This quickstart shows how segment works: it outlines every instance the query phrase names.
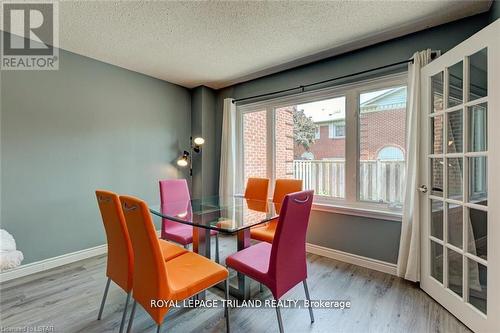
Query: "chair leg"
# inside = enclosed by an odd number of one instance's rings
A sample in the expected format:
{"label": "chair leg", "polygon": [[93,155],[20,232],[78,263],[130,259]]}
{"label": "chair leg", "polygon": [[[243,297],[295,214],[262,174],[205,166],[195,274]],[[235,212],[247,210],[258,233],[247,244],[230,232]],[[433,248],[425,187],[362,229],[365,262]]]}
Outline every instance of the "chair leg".
{"label": "chair leg", "polygon": [[102,316],[102,314],[104,307],[108,292],[111,280],[108,277],[106,284],[106,285],[103,296],[101,303],[101,304],[97,320],[100,320]]}
{"label": "chair leg", "polygon": [[127,295],[127,296],[124,308],[121,322],[119,330],[119,333],[122,333],[123,331],[126,319],[126,316],[128,304],[130,299],[131,294],[130,291]]}
{"label": "chair leg", "polygon": [[161,329],[161,324],[159,324],[158,323],[156,332],[159,333],[160,333]]}
{"label": "chair leg", "polygon": [[220,264],[219,251],[219,235],[218,232],[215,236],[216,244],[215,254],[216,258],[216,263]]}
{"label": "chair leg", "polygon": [[303,282],[306,298],[309,302],[309,311],[311,322],[312,323],[314,323],[314,317],[312,308],[310,300],[310,296],[308,288],[306,279],[304,279]]}
{"label": "chair leg", "polygon": [[229,312],[229,308],[228,304],[229,298],[229,279],[228,277],[225,281],[225,300],[226,300],[225,304],[225,308],[224,313],[225,311],[226,325],[226,329],[227,333],[231,332],[230,331]]}
{"label": "chair leg", "polygon": [[133,304],[129,321],[127,331],[127,333],[130,333],[132,328],[133,321],[136,309],[137,303],[138,302],[134,300]]}
{"label": "chair leg", "polygon": [[283,324],[280,310],[279,305],[276,305],[276,310],[278,322],[279,327],[279,331],[280,333],[284,333]]}

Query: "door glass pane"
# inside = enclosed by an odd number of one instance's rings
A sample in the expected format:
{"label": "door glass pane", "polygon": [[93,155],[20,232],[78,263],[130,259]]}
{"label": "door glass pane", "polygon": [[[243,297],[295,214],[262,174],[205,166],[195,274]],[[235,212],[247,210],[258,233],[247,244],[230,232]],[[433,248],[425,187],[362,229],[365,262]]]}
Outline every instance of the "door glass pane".
{"label": "door glass pane", "polygon": [[469,57],[470,84],[469,85],[469,101],[479,98],[487,96],[488,93],[487,88],[487,47]]}
{"label": "door glass pane", "polygon": [[487,212],[479,210],[473,209],[468,209],[467,223],[468,223],[467,230],[468,228],[468,242],[467,251],[472,254],[477,256],[487,261],[487,235],[488,237],[487,228]]}
{"label": "door glass pane", "polygon": [[439,196],[442,197],[443,195],[443,159],[441,158],[431,158],[431,178],[430,176],[431,182],[431,195]]}
{"label": "door glass pane", "polygon": [[476,204],[483,205],[487,206],[487,195],[488,191],[487,186],[487,157],[483,156],[484,157],[473,157],[469,158],[469,202]]}
{"label": "door glass pane", "polygon": [[431,120],[432,139],[431,154],[442,154],[443,152],[443,116],[441,115],[437,115],[439,116],[432,117]]}
{"label": "door glass pane", "polygon": [[448,107],[452,107],[461,104],[463,101],[463,63],[462,61],[452,66],[448,70],[448,88],[449,86],[448,95]]}
{"label": "door glass pane", "polygon": [[480,104],[468,107],[469,136],[469,151],[474,152],[483,151],[487,151],[487,103]]}
{"label": "door glass pane", "polygon": [[291,178],[303,180],[303,189],[313,189],[316,195],[338,198],[345,198],[345,124],[346,98],[342,96],[308,103],[298,104],[276,108],[275,113],[275,175],[276,179],[285,178]]}
{"label": "door glass pane", "polygon": [[398,87],[387,88],[361,93],[359,97],[359,197],[360,201],[369,201],[381,203],[387,203],[393,206],[402,206],[403,196],[403,189],[405,182],[405,158],[406,154],[405,147],[406,108],[407,92],[406,86],[396,86]]}
{"label": "door glass pane", "polygon": [[441,240],[443,240],[443,202],[438,200],[431,200],[431,235]]}
{"label": "door glass pane", "polygon": [[487,267],[468,258],[468,282],[469,298],[468,302],[479,310],[485,314],[487,313]]}
{"label": "door glass pane", "polygon": [[461,205],[449,204],[448,202],[448,209],[447,213],[448,223],[448,243],[449,243],[457,247],[462,248],[463,238],[462,240],[463,230],[463,208]]}
{"label": "door glass pane", "polygon": [[431,77],[431,103],[433,112],[443,111],[443,72],[441,72]]}
{"label": "door glass pane", "polygon": [[463,152],[463,111],[461,110],[448,113],[447,118],[448,137],[447,144],[447,153],[459,153]]}
{"label": "door glass pane", "polygon": [[267,129],[266,125],[267,121],[266,110],[262,111],[243,113],[243,139],[244,161],[244,184],[246,184],[249,177],[257,177],[266,178],[268,177],[267,162]]}
{"label": "door glass pane", "polygon": [[448,273],[448,288],[461,297],[463,294],[463,259],[462,255],[450,249],[447,249]]}
{"label": "door glass pane", "polygon": [[443,246],[435,242],[431,241],[431,251],[430,255],[431,275],[432,276],[440,282],[442,283],[443,281]]}
{"label": "door glass pane", "polygon": [[463,162],[462,158],[447,158],[448,174],[448,198],[458,200],[462,200],[463,196],[462,197],[463,189]]}

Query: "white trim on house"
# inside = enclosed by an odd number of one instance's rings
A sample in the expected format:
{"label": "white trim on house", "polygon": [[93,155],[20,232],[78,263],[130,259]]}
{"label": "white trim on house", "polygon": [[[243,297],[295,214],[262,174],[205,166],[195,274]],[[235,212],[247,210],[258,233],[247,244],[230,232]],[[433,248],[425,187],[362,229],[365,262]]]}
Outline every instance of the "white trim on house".
{"label": "white trim on house", "polygon": [[0,283],[37,273],[45,271],[71,263],[101,255],[107,253],[107,244],[101,245],[78,251],[73,252],[31,263],[20,266],[0,273]]}
{"label": "white trim on house", "polygon": [[397,266],[396,264],[383,261],[362,256],[341,251],[309,243],[306,243],[306,251],[310,253],[345,262],[351,264],[370,269],[397,276]]}

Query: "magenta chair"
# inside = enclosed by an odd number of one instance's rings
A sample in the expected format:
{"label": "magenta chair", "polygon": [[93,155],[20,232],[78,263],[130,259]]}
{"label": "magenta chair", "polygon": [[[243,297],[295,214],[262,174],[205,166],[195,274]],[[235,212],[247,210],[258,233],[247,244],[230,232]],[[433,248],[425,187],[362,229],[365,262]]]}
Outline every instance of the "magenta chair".
{"label": "magenta chair", "polygon": [[[190,195],[186,179],[170,179],[168,180],[159,180],[160,192],[160,199],[162,204],[169,202],[169,210],[178,210],[174,215],[184,212],[188,214],[192,214],[190,202]],[[162,219],[161,236],[162,239],[173,241],[186,247],[193,242],[193,227],[191,226],[167,219]],[[211,229],[210,234],[216,237],[216,247],[215,252],[216,258],[216,262],[219,263],[219,244],[218,233]]]}
{"label": "magenta chair", "polygon": [[[302,281],[304,287],[306,298],[310,301],[309,293],[306,280],[307,276],[305,242],[307,229],[314,191],[306,191],[296,192],[285,196],[281,210],[273,243],[262,242],[249,247],[230,256],[226,260],[226,265],[247,276],[267,286],[271,291],[276,300],[280,299],[284,294]],[[284,331],[279,305],[276,309],[280,333]],[[309,305],[309,312],[312,324],[314,321],[312,307]]]}

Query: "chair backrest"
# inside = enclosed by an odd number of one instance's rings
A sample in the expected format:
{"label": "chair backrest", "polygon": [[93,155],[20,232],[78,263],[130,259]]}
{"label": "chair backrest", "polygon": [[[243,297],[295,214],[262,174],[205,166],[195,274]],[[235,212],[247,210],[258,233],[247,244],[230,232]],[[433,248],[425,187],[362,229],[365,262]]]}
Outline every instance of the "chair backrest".
{"label": "chair backrest", "polygon": [[97,200],[105,230],[107,239],[107,268],[106,275],[128,293],[132,288],[133,271],[134,259],[132,247],[127,228],[121,207],[119,196],[115,193],[102,190],[96,190],[96,196]]}
{"label": "chair backrest", "polygon": [[160,247],[159,242],[149,210],[145,202],[137,198],[129,196],[120,196],[123,212],[129,232],[130,237],[135,258],[137,258],[133,275],[133,297],[151,316],[157,323],[161,323],[168,309],[164,307],[151,307],[151,300],[164,299],[168,299],[171,294],[167,279],[167,274],[162,253]]}
{"label": "chair backrest", "polygon": [[[189,207],[190,195],[188,185],[186,179],[169,179],[165,180],[159,180],[160,194],[160,200],[162,205],[168,203],[168,207],[169,213],[175,215],[182,212],[186,211]],[[164,224],[177,225],[179,223],[167,219],[163,219]]]}
{"label": "chair backrest", "polygon": [[274,192],[272,201],[275,205],[276,212],[279,213],[284,199],[287,194],[298,192],[302,190],[302,180],[294,179],[277,179],[275,182]]}
{"label": "chair backrest", "polygon": [[297,192],[302,191],[302,180],[296,179],[276,179],[273,197],[272,201],[273,203],[282,204],[284,197],[288,194]]}
{"label": "chair backrest", "polygon": [[313,198],[314,191],[310,190],[293,193],[286,195],[284,199],[272,245],[269,269],[269,273],[271,277],[276,283],[273,293],[276,298],[279,298],[290,289],[307,277],[306,258],[305,243],[308,224]]}
{"label": "chair backrest", "polygon": [[165,180],[159,180],[160,192],[160,198],[162,203],[167,202],[175,202],[179,201],[190,200],[189,188],[186,179],[169,179]]}
{"label": "chair backrest", "polygon": [[267,201],[268,192],[269,180],[268,178],[248,178],[244,196],[247,199],[256,200]]}

